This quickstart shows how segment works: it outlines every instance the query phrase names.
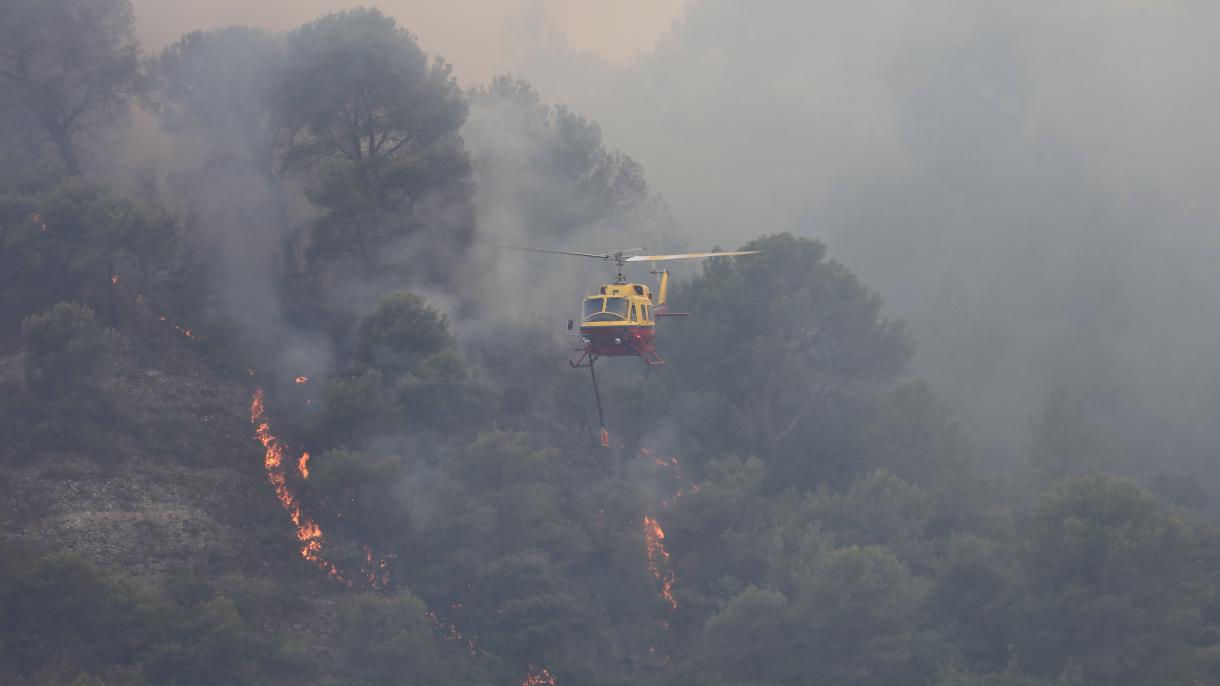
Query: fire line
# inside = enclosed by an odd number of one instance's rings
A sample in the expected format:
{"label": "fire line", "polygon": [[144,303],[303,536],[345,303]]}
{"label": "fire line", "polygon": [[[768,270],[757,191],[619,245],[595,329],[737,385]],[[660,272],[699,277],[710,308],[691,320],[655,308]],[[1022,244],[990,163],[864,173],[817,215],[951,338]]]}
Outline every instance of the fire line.
{"label": "fire line", "polygon": [[[263,390],[259,388],[255,390],[251,403],[251,421],[256,428],[256,437],[264,447],[264,466],[269,481],[273,487],[277,498],[288,513],[295,528],[300,547],[300,556],[326,572],[332,578],[351,586],[351,581],[341,574],[335,565],[322,556],[323,532],[313,520],[303,515],[297,497],[288,486],[283,460],[283,448],[271,431],[265,412]],[[306,466],[309,457],[306,452],[297,463],[303,476],[308,474]]]}
{"label": "fire line", "polygon": [[677,610],[677,602],[672,593],[672,589],[675,582],[675,575],[669,564],[669,555],[664,546],[665,534],[657,520],[648,515],[644,515],[643,524],[649,569],[653,576],[661,586],[660,595],[668,604],[671,612]]}
{"label": "fire line", "polygon": [[528,673],[525,679],[522,683],[522,686],[557,686],[557,679],[546,668],[536,669],[531,665]]}

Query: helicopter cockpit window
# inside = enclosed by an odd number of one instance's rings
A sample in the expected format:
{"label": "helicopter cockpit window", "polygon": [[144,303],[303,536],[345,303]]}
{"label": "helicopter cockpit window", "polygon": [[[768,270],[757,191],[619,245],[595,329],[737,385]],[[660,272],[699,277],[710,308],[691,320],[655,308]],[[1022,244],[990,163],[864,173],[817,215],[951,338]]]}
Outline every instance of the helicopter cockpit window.
{"label": "helicopter cockpit window", "polygon": [[594,322],[599,321],[613,321],[626,320],[630,302],[625,298],[617,297],[609,297],[605,299],[604,311],[602,311],[602,299],[586,300],[584,321]]}
{"label": "helicopter cockpit window", "polygon": [[584,311],[583,318],[588,319],[593,315],[601,312],[603,303],[603,298],[593,298],[584,301]]}
{"label": "helicopter cockpit window", "polygon": [[629,305],[629,301],[625,298],[615,297],[611,297],[606,300],[605,312],[614,314],[621,318],[627,319]]}

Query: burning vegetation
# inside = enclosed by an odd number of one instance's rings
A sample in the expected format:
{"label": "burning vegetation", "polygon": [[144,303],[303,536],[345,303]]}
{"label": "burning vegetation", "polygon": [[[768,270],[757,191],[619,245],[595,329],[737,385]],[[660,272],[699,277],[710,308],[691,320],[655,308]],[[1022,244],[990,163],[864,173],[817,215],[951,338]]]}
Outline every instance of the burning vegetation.
{"label": "burning vegetation", "polygon": [[[642,522],[649,571],[659,585],[659,594],[669,607],[670,612],[677,611],[678,603],[672,592],[677,577],[671,563],[670,555],[665,546],[665,533],[656,517],[645,513]],[[687,484],[683,476],[678,457],[663,458],[648,448],[640,448],[639,458],[647,460],[669,473],[677,486],[671,495],[661,499],[661,508],[669,507],[688,490],[698,491],[698,485]]]}
{"label": "burning vegetation", "polygon": [[545,668],[536,668],[531,665],[526,677],[522,682],[522,686],[557,686],[556,678]]}
{"label": "burning vegetation", "polygon": [[463,634],[456,624],[442,619],[435,611],[429,610],[424,614],[435,631],[447,640],[459,642],[465,645],[470,655],[476,655],[479,651],[478,643],[476,638]]}
{"label": "burning vegetation", "polygon": [[[300,501],[291,487],[284,464],[284,449],[278,438],[272,434],[264,403],[264,391],[260,388],[254,391],[250,407],[250,419],[255,428],[256,439],[264,446],[264,468],[278,500],[288,513],[300,544],[299,555],[327,573],[330,577],[343,583],[349,587],[353,585],[350,576],[343,573],[336,564],[323,556],[324,539],[322,529],[314,520],[303,514]],[[375,559],[372,549],[367,545],[362,547],[364,556],[359,575],[372,589],[384,589],[390,586],[390,559]],[[310,476],[309,464],[310,454],[303,450],[295,462],[297,476],[302,480],[308,480]]]}
{"label": "burning vegetation", "polygon": [[652,516],[644,515],[643,524],[649,571],[660,585],[660,595],[668,605],[671,611],[675,611],[678,606],[672,592],[675,581],[675,575],[670,566],[670,557],[664,546],[665,533],[657,521]]}
{"label": "burning vegetation", "polygon": [[[323,557],[323,531],[313,520],[302,514],[300,503],[289,485],[283,462],[285,449],[272,433],[265,411],[263,389],[255,389],[250,406],[250,419],[255,428],[256,439],[264,446],[264,468],[278,500],[287,512],[296,532],[296,537],[300,543],[299,554],[325,572],[332,578],[351,586],[351,581],[340,572],[336,565]],[[308,453],[303,453],[297,462],[302,478],[308,478]]]}

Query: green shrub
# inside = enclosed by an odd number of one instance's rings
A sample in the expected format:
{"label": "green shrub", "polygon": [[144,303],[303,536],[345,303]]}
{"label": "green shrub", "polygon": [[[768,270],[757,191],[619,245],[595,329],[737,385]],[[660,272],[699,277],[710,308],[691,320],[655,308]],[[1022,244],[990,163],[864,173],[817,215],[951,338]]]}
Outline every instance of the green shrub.
{"label": "green shrub", "polygon": [[59,303],[44,312],[28,316],[23,320],[22,333],[27,355],[25,361],[26,381],[30,388],[47,398],[60,398],[77,389],[98,390],[103,384],[105,371],[118,339],[114,331],[98,324],[92,309],[85,305],[73,303]]}

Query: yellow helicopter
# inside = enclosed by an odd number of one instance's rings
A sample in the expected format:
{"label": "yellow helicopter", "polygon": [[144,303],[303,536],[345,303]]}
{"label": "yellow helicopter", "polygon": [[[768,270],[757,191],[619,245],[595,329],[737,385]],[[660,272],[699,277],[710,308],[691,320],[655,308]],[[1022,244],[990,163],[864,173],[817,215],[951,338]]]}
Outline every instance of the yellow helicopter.
{"label": "yellow helicopter", "polygon": [[[664,365],[665,361],[656,351],[655,328],[657,320],[664,317],[687,316],[687,313],[670,313],[667,307],[668,270],[653,270],[659,281],[656,294],[645,284],[629,283],[622,270],[626,263],[755,255],[762,251],[733,251],[654,255],[633,254],[647,248],[630,249],[598,254],[513,246],[501,246],[514,250],[583,257],[616,262],[617,274],[613,283],[602,285],[597,293],[585,296],[578,334],[581,340],[580,356],[568,363],[574,368],[586,367],[590,369],[601,428],[601,446],[610,447],[609,436],[604,419],[594,366],[598,357],[639,356],[650,366]],[[575,327],[575,320],[568,320],[569,332]]]}
{"label": "yellow helicopter", "polygon": [[[599,357],[639,356],[650,366],[659,366],[665,363],[656,350],[655,332],[656,320],[665,317],[687,316],[687,313],[670,313],[667,308],[668,270],[653,270],[659,281],[656,294],[646,284],[628,283],[622,267],[628,263],[752,255],[762,251],[733,251],[654,255],[633,254],[647,248],[631,249],[599,254],[510,246],[504,246],[514,250],[584,257],[615,262],[618,268],[614,283],[602,285],[597,293],[584,296],[579,331],[582,343],[580,358],[569,362],[573,368],[591,367]],[[569,332],[575,327],[575,320],[568,320]]]}

